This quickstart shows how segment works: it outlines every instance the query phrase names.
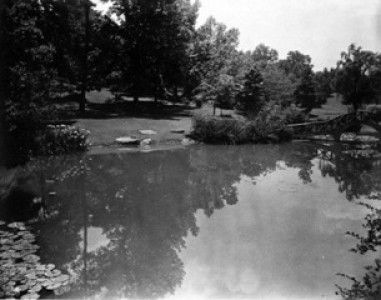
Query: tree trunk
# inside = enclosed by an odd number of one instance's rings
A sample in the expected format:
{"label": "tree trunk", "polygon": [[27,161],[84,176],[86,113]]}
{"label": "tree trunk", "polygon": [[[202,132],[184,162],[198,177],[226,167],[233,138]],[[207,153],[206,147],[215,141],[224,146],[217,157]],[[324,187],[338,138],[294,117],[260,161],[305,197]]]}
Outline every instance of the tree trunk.
{"label": "tree trunk", "polygon": [[88,68],[88,54],[89,50],[90,20],[90,4],[86,1],[83,2],[84,7],[85,23],[85,45],[83,53],[82,62],[82,76],[81,95],[79,108],[81,116],[85,114],[86,106],[86,93],[88,86],[87,88]]}
{"label": "tree trunk", "polygon": [[179,99],[178,94],[178,87],[179,86],[175,85],[173,93],[174,93],[174,98],[175,102],[178,102]]}
{"label": "tree trunk", "polygon": [[[7,130],[6,132],[5,115],[6,117],[5,110],[5,101],[7,97],[8,90],[7,85],[7,67],[5,63],[6,61],[6,47],[2,46],[0,48],[0,165],[4,165],[6,162],[7,153],[6,140]],[[4,19],[6,5],[4,0],[0,0],[0,45],[6,45],[4,28],[3,21],[4,23],[3,17]]]}

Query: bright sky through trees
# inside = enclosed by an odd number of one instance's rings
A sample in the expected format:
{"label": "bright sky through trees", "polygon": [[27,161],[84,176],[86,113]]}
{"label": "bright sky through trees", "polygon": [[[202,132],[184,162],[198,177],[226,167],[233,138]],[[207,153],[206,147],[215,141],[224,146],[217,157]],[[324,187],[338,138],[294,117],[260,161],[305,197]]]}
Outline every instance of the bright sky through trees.
{"label": "bright sky through trees", "polygon": [[240,31],[240,49],[250,50],[260,43],[264,43],[278,50],[282,59],[291,50],[298,50],[311,56],[312,62],[315,66],[315,70],[319,70],[325,67],[333,67],[340,58],[340,53],[346,50],[350,43],[354,43],[372,51],[381,52],[381,1],[377,0],[251,0],[200,0],[201,4],[198,25],[202,24],[208,16],[213,15],[219,22],[223,22],[230,27],[237,27]]}

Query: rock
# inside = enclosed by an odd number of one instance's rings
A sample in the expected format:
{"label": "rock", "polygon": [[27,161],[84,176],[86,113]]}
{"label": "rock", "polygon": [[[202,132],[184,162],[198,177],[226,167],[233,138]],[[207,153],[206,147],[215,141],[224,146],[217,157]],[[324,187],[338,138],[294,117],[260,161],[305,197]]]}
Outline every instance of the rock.
{"label": "rock", "polygon": [[365,143],[375,143],[379,142],[379,138],[373,136],[359,135],[360,136],[356,136],[355,140],[356,142]]}
{"label": "rock", "polygon": [[366,143],[376,143],[380,141],[378,137],[367,135],[357,135],[354,133],[345,133],[341,135],[340,140],[340,141],[345,142]]}
{"label": "rock", "polygon": [[354,133],[343,133],[340,137],[340,141],[345,142],[351,142],[355,141],[356,138],[356,134]]}
{"label": "rock", "polygon": [[185,132],[185,130],[183,129],[175,129],[171,130],[171,133],[180,134],[184,134]]}
{"label": "rock", "polygon": [[143,135],[156,135],[157,133],[156,131],[150,130],[139,130],[139,133]]}
{"label": "rock", "polygon": [[269,134],[267,137],[268,140],[273,143],[279,143],[280,139],[278,135],[276,134]]}
{"label": "rock", "polygon": [[187,146],[195,144],[195,141],[191,139],[187,138],[184,138],[181,142],[182,145]]}
{"label": "rock", "polygon": [[309,136],[310,141],[311,140],[315,140],[330,141],[335,141],[334,137],[331,135],[311,135],[313,136]]}
{"label": "rock", "polygon": [[152,139],[148,138],[149,139],[145,139],[140,142],[140,145],[144,146],[147,145],[151,145],[152,143]]}
{"label": "rock", "polygon": [[123,145],[138,145],[140,144],[140,140],[130,137],[121,137],[116,139],[116,142]]}

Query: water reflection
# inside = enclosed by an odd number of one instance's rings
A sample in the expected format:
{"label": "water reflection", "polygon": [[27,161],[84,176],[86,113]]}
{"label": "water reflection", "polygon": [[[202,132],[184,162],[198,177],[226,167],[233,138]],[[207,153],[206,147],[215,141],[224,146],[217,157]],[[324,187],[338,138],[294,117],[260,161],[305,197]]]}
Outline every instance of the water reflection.
{"label": "water reflection", "polygon": [[[289,292],[289,296],[314,296],[330,293],[334,283],[323,278],[325,273],[345,272],[348,268],[341,269],[339,263],[333,263],[334,259],[347,254],[345,245],[338,236],[358,226],[357,205],[339,201],[340,192],[350,201],[380,191],[381,172],[377,152],[367,152],[366,156],[337,145],[316,145],[300,143],[274,146],[202,146],[183,150],[156,152],[148,154],[115,154],[87,156],[70,156],[33,161],[18,172],[16,178],[24,179],[8,188],[2,201],[5,206],[15,195],[29,205],[8,210],[4,216],[10,222],[21,218],[20,210],[24,212],[24,218],[42,216],[33,228],[38,234],[39,254],[43,262],[53,263],[70,273],[75,282],[68,297],[97,295],[103,297],[159,298],[172,294],[185,296],[207,288],[217,277],[221,280],[215,284],[217,292],[207,294],[217,297],[262,296],[272,292]],[[217,260],[219,266],[216,270],[225,277],[203,272],[205,266],[212,266]],[[311,263],[311,259],[321,258],[326,252],[328,263],[317,261]],[[363,260],[353,262],[353,269],[358,269]],[[322,195],[335,196],[334,200],[323,199]],[[319,245],[330,247],[329,251],[319,249]],[[222,214],[215,212],[227,206],[234,206],[224,209]],[[197,269],[197,261],[206,257],[199,265],[201,269]],[[264,280],[273,281],[273,285],[264,284]],[[199,276],[200,282],[190,283]],[[232,280],[231,284],[226,285],[226,278]],[[351,255],[347,262],[356,259]],[[290,249],[300,249],[293,254]],[[248,247],[241,250],[239,244]],[[330,255],[339,249],[339,254]]]}

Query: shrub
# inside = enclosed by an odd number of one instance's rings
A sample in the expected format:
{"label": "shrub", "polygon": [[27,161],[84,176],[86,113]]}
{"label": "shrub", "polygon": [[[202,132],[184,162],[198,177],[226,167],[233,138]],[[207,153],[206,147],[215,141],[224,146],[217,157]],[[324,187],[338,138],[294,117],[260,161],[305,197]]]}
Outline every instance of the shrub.
{"label": "shrub", "polygon": [[253,142],[255,139],[255,135],[254,128],[248,124],[246,122],[234,119],[221,119],[216,117],[206,116],[196,116],[193,120],[193,130],[191,134],[193,139],[207,143],[218,144],[237,144]]}
{"label": "shrub", "polygon": [[48,155],[55,154],[60,154],[72,152],[76,152],[83,151],[87,150],[89,144],[87,140],[89,133],[89,131],[77,128],[77,127],[65,125],[48,125],[46,129],[42,133],[38,140],[38,142],[41,146],[38,154]]}
{"label": "shrub", "polygon": [[294,105],[289,106],[289,107],[282,109],[281,113],[284,119],[285,124],[289,124],[302,123],[306,121],[306,115],[303,110],[302,110],[298,108]]}
{"label": "shrub", "polygon": [[281,111],[279,106],[275,106],[267,105],[259,112],[256,118],[253,122],[257,135],[257,141],[268,141],[270,137],[270,139],[278,139],[278,141],[282,141],[291,139],[292,134],[291,130],[287,128],[285,118]]}
{"label": "shrub", "polygon": [[292,133],[287,127],[283,118],[279,116],[274,108],[262,109],[254,121],[246,120],[228,119],[224,119],[208,116],[196,116],[193,120],[193,130],[190,136],[194,139],[202,142],[214,144],[237,144],[263,142],[279,142],[291,139]]}

